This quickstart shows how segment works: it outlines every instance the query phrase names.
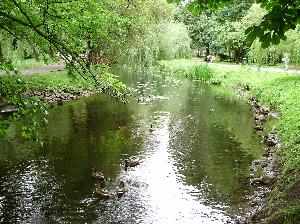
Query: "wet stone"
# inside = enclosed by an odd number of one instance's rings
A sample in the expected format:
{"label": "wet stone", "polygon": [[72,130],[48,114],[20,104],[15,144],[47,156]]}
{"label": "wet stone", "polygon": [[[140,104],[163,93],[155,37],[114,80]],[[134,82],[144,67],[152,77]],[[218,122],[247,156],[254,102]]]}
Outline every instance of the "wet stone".
{"label": "wet stone", "polygon": [[275,177],[271,175],[265,175],[261,177],[261,181],[262,183],[267,185],[272,183],[274,181]]}

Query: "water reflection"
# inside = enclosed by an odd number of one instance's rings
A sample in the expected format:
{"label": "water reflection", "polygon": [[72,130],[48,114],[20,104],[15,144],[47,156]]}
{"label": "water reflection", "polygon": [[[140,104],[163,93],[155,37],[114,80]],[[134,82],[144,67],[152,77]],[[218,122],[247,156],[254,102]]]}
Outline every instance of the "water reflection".
{"label": "water reflection", "polygon": [[[17,138],[11,143],[1,143],[0,154],[0,222],[18,223],[22,222],[71,223],[211,223],[233,222],[233,217],[243,214],[242,208],[247,194],[251,193],[248,183],[248,169],[252,159],[260,154],[261,146],[257,144],[258,140],[251,131],[251,119],[248,105],[228,90],[220,87],[212,87],[202,83],[154,75],[122,73],[124,81],[138,89],[137,97],[132,103],[125,105],[119,103],[105,95],[99,95],[71,102],[63,106],[52,109],[49,115],[49,123],[42,133],[45,139],[44,149],[29,143],[23,143]],[[99,182],[91,177],[91,167],[96,167],[106,176],[106,186],[113,195],[107,200],[101,200],[95,193],[95,186]],[[135,157],[141,160],[141,164],[124,172],[124,158]],[[120,180],[125,180],[127,191],[119,201],[114,191]],[[154,131],[149,131],[152,124]]]}
{"label": "water reflection", "polygon": [[209,206],[204,205],[201,201],[203,201],[202,192],[194,187],[183,182],[184,176],[180,175],[170,150],[170,113],[162,113],[162,115],[158,121],[159,125],[154,132],[152,132],[146,144],[147,147],[144,153],[147,155],[145,160],[139,168],[130,173],[130,177],[135,176],[136,179],[144,182],[145,187],[141,190],[139,201],[147,205],[143,220],[140,223],[223,223],[229,218],[217,210],[213,209]]}

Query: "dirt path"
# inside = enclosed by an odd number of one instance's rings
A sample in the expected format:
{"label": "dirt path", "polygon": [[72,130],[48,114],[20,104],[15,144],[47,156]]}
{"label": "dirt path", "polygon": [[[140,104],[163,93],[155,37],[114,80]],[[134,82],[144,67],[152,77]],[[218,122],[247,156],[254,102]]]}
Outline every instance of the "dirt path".
{"label": "dirt path", "polygon": [[290,69],[286,70],[278,68],[262,68],[254,67],[250,67],[251,70],[258,71],[274,72],[276,72],[283,73],[281,72],[288,73],[296,73],[300,74],[300,70]]}
{"label": "dirt path", "polygon": [[[283,73],[300,74],[300,70],[292,69],[288,69],[287,71],[282,68],[277,68],[261,67],[260,68],[258,67],[245,65],[245,67],[247,67],[254,71],[258,71],[271,72]],[[230,68],[239,67],[243,67],[242,65],[236,64],[229,64],[215,63],[211,63],[213,64],[222,67],[232,67]]]}
{"label": "dirt path", "polygon": [[27,75],[28,74],[46,73],[56,71],[60,71],[65,69],[65,64],[63,63],[58,63],[54,64],[50,64],[39,67],[27,69],[22,69],[20,70],[21,74]]}
{"label": "dirt path", "polygon": [[[65,68],[65,64],[60,62],[60,63],[51,64],[45,65],[38,67],[23,69],[21,69],[19,70],[21,74],[26,75],[42,73],[46,73],[51,72],[64,70]],[[5,74],[6,73],[2,70],[0,70],[0,76]],[[13,74],[13,72],[10,73]]]}

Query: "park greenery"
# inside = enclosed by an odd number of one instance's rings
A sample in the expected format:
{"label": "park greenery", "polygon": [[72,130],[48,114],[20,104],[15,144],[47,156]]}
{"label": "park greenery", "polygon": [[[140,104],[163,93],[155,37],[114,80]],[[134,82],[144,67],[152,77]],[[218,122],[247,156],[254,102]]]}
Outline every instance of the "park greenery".
{"label": "park greenery", "polygon": [[[119,92],[120,83],[106,70],[111,64],[120,63],[133,64],[132,60],[148,65],[158,59],[164,59],[185,56],[189,54],[189,38],[184,25],[173,20],[176,8],[163,0],[147,1],[107,1],[103,2],[95,1],[69,1],[55,2],[43,0],[29,1],[10,0],[0,2],[0,27],[1,31],[0,40],[0,57],[1,69],[8,74],[17,72],[16,67],[22,67],[20,61],[35,59],[38,64],[42,61],[46,63],[57,60],[64,60],[71,76],[78,79],[82,79],[91,85],[95,85],[97,89],[101,88],[107,93],[115,96],[120,100],[132,90],[124,88]],[[14,88],[19,88],[18,82],[25,83],[20,76],[1,78],[1,107],[13,105],[17,108],[16,115],[5,120],[5,125],[1,127],[1,136],[5,136],[5,130],[12,121],[20,120],[25,116],[30,116],[40,117],[39,110],[34,110],[34,114],[24,109],[24,114],[20,115],[21,105],[31,108],[32,105],[40,103],[38,99],[29,98],[22,93],[29,88],[27,84],[23,86],[17,92]],[[35,126],[33,129],[32,124],[23,126],[22,130],[34,130],[27,133],[22,132],[22,136],[37,139],[33,134],[38,127],[38,122],[34,122]],[[174,39],[170,45],[179,43],[177,52],[169,51],[173,46],[167,45],[168,36],[172,35]],[[169,31],[167,34],[163,32],[166,27]],[[176,36],[178,30],[183,30]]]}
{"label": "park greenery", "polygon": [[[275,129],[285,146],[278,152],[282,173],[274,192],[266,217],[271,221],[277,219],[287,223],[299,214],[299,200],[292,200],[290,204],[284,201],[285,189],[299,186],[299,166],[300,162],[299,151],[300,121],[299,106],[299,75],[254,72],[248,68],[231,69],[211,64],[199,63],[199,60],[189,60],[195,55],[207,61],[213,60],[262,66],[282,64],[283,54],[288,53],[290,63],[295,66],[300,65],[300,2],[288,0],[273,1],[267,0],[234,0],[197,0],[188,2],[181,0],[168,0],[169,4],[164,0],[140,0],[100,1],[96,0],[60,1],[38,0],[27,1],[15,0],[1,0],[0,5],[0,70],[4,72],[0,73],[0,109],[12,107],[14,111],[10,116],[0,115],[0,137],[10,138],[8,130],[12,123],[22,122],[19,128],[22,137],[41,142],[38,132],[40,126],[46,124],[49,105],[30,93],[37,91],[74,93],[79,95],[87,92],[106,92],[123,103],[133,91],[118,80],[109,70],[112,65],[117,64],[136,69],[149,69],[154,65],[158,65],[162,71],[216,84],[232,87],[249,85],[251,94],[257,96],[265,103],[275,105],[282,118],[276,122]],[[68,70],[60,72],[24,76],[18,69],[38,66],[63,60]],[[283,204],[284,209],[276,211],[278,204]]]}
{"label": "park greenery", "polygon": [[[291,29],[294,30],[296,26],[300,21],[300,1],[283,0],[279,1],[267,0],[256,0],[256,3],[260,4],[261,7],[267,10],[265,14],[259,24],[254,24],[246,28],[245,32],[247,35],[247,39],[251,42],[258,37],[261,43],[263,48],[269,47],[271,43],[276,45],[282,40],[286,40],[287,36],[286,37],[285,32]],[[225,0],[197,0],[193,1],[187,1],[187,7],[191,11],[196,14],[203,12],[208,9],[215,9],[233,4],[241,3],[241,1]],[[186,1],[182,0],[168,0],[168,2],[173,2],[180,3],[184,2],[186,5]],[[253,1],[242,1],[243,2],[249,2],[253,3]],[[235,8],[234,6],[229,8]]]}

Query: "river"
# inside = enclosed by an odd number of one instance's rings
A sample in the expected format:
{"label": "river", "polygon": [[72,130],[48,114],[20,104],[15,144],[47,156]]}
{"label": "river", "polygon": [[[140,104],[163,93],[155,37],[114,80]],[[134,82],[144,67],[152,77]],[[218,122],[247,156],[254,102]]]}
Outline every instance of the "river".
{"label": "river", "polygon": [[[249,183],[249,168],[252,161],[261,155],[263,147],[252,130],[253,119],[250,108],[245,99],[238,97],[232,90],[182,78],[156,73],[138,73],[115,69],[114,73],[119,75],[124,82],[137,89],[136,96],[127,104],[120,103],[105,94],[100,94],[66,103],[49,111],[48,119],[49,123],[41,131],[44,143],[44,147],[16,138],[9,142],[1,142],[0,151],[0,223],[139,223],[152,224],[233,223],[239,217],[245,214],[244,208],[248,197],[254,192]],[[91,176],[91,171],[94,166],[105,175],[106,188],[112,193],[109,199],[101,199],[95,192],[95,186],[100,182]],[[115,193],[115,189],[121,179],[125,182],[126,192],[119,200]],[[127,157],[140,160],[140,165],[124,170],[124,161]]]}

